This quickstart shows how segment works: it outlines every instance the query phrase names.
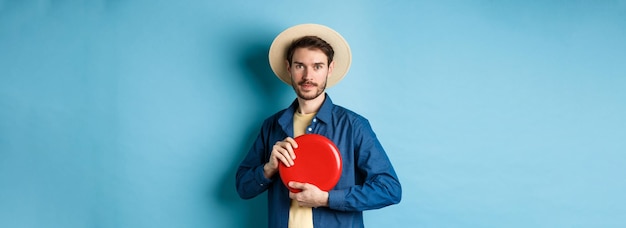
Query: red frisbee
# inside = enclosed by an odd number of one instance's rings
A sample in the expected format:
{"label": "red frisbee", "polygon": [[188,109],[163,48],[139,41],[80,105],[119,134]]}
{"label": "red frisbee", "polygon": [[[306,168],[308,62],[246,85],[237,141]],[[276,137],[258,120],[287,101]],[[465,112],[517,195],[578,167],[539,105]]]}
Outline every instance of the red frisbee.
{"label": "red frisbee", "polygon": [[282,162],[279,165],[279,171],[281,179],[285,186],[292,192],[299,192],[302,190],[290,188],[287,184],[291,181],[313,184],[323,191],[329,191],[336,185],[341,175],[342,169],[342,162],[340,152],[332,141],[322,135],[316,134],[305,134],[294,138],[298,145],[294,150],[296,157],[294,164],[290,167],[285,166]]}

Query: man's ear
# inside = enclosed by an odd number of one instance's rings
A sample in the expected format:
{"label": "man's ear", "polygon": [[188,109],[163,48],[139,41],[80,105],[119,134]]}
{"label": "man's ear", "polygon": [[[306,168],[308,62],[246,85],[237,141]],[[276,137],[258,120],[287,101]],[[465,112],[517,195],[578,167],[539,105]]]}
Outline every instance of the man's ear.
{"label": "man's ear", "polygon": [[328,74],[329,76],[333,74],[332,73],[334,68],[335,63],[334,60],[329,64],[328,69]]}
{"label": "man's ear", "polygon": [[286,69],[290,76],[291,76],[290,68],[290,64],[288,60],[285,60],[285,65]]}

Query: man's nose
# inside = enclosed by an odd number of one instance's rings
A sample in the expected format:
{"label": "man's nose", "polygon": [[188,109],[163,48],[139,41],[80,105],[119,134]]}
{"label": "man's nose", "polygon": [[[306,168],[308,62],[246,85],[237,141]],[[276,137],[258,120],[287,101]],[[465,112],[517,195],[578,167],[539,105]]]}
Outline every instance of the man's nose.
{"label": "man's nose", "polygon": [[309,78],[308,77],[308,69],[306,68],[304,68],[302,74],[303,79]]}

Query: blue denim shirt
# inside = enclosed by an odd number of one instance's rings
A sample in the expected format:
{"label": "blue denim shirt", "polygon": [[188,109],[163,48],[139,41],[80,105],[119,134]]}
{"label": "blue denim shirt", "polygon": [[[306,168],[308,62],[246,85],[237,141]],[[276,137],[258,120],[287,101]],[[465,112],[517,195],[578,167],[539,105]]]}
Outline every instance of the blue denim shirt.
{"label": "blue denim shirt", "polygon": [[[371,127],[367,119],[347,109],[332,103],[330,98],[327,94],[325,100],[310,124],[307,128],[306,133],[314,133],[323,135],[333,141],[341,153],[343,165],[341,177],[335,188],[329,191],[329,207],[313,208],[313,222],[315,227],[364,227],[362,211],[381,208],[390,205],[399,203],[401,199],[401,186],[391,163]],[[293,137],[293,116],[298,106],[297,99],[286,109],[282,110],[265,120],[259,133],[252,147],[238,168],[236,176],[236,186],[239,196],[245,199],[252,198],[268,190],[269,227],[288,227],[290,201],[288,189],[284,186],[278,174],[269,179],[265,178],[263,171],[263,165],[268,161],[274,144],[288,137]]]}

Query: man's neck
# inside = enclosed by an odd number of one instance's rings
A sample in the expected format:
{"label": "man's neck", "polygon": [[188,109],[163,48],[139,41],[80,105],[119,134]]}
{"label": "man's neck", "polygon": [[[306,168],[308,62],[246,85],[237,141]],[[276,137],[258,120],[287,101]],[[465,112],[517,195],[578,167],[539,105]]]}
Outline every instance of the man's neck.
{"label": "man's neck", "polygon": [[302,114],[307,114],[317,112],[323,103],[325,99],[326,93],[324,92],[319,96],[314,99],[310,100],[305,100],[299,97],[297,98],[298,100],[299,105],[297,109],[298,112]]}

